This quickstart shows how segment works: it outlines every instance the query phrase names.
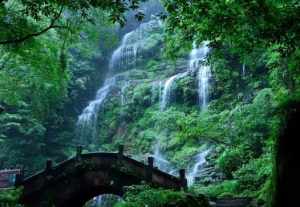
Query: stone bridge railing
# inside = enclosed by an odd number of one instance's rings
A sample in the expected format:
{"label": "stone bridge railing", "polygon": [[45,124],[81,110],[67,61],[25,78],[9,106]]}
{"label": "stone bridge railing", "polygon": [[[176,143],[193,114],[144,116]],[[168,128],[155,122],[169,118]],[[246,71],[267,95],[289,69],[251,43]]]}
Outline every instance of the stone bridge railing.
{"label": "stone bridge railing", "polygon": [[185,177],[185,170],[179,170],[179,178],[164,172],[154,167],[154,158],[149,156],[147,165],[137,161],[123,154],[123,146],[120,146],[118,153],[92,153],[82,154],[82,148],[78,147],[76,156],[53,167],[52,161],[48,160],[46,164],[46,168],[42,171],[34,175],[23,180],[20,175],[17,180],[17,186],[24,186],[24,192],[20,202],[29,206],[47,206],[44,202],[48,202],[50,206],[54,204],[56,206],[82,206],[88,200],[100,194],[111,194],[122,195],[125,186],[136,185],[144,182],[154,186],[178,190],[187,188],[187,181]]}

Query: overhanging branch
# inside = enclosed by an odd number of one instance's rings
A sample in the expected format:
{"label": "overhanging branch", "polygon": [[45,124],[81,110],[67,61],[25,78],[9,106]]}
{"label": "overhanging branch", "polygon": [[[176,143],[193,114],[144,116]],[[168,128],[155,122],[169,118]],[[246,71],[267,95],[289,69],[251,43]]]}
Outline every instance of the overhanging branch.
{"label": "overhanging branch", "polygon": [[25,41],[32,38],[43,34],[44,33],[45,33],[51,29],[60,28],[68,28],[64,26],[55,25],[56,22],[60,17],[62,13],[63,9],[63,7],[62,7],[57,15],[54,17],[49,25],[50,26],[48,26],[40,31],[26,35],[23,37],[15,39],[0,41],[0,44],[4,45],[5,44],[17,44]]}

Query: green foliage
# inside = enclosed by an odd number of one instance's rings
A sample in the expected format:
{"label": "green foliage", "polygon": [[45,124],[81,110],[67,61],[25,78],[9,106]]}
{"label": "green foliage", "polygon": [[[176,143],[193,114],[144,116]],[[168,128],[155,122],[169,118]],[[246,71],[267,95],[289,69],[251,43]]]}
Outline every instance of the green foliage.
{"label": "green foliage", "polygon": [[299,40],[296,35],[299,28],[294,22],[292,27],[286,28],[284,23],[288,22],[292,19],[297,18],[297,12],[300,6],[293,0],[283,2],[275,1],[253,1],[249,2],[227,1],[213,1],[205,0],[188,2],[179,0],[173,0],[171,1],[163,1],[165,5],[166,9],[169,13],[167,20],[168,24],[168,29],[178,29],[181,33],[181,39],[190,40],[194,38],[198,41],[209,40],[215,43],[225,43],[231,46],[233,50],[240,51],[251,51],[254,47],[262,47],[276,41],[281,42],[286,48],[281,52],[287,52],[294,49],[296,44]]}
{"label": "green foliage", "polygon": [[250,160],[247,164],[245,164],[237,171],[234,174],[235,179],[238,179],[239,183],[239,187],[240,191],[244,191],[244,194],[248,195],[252,193],[257,191],[257,189],[262,189],[264,185],[270,176],[272,172],[272,168],[271,155],[269,154],[265,154],[264,156],[258,159],[254,159]]}
{"label": "green foliage", "polygon": [[232,172],[236,171],[245,161],[245,158],[243,157],[245,153],[244,152],[245,149],[235,148],[228,148],[223,151],[223,152],[219,157],[216,162],[217,162],[217,166],[223,171],[228,178],[232,178]]}
{"label": "green foliage", "polygon": [[[11,44],[18,44],[30,40],[35,37],[37,37],[51,30],[61,31],[61,33],[66,33],[61,36],[73,33],[78,22],[89,21],[91,22],[95,20],[94,17],[93,9],[98,9],[109,13],[109,17],[112,22],[117,22],[123,25],[126,23],[125,14],[128,10],[135,10],[135,16],[138,20],[142,20],[144,16],[142,12],[137,10],[139,7],[140,0],[135,0],[128,2],[111,2],[110,0],[100,1],[84,1],[82,0],[74,2],[64,1],[40,1],[34,2],[26,0],[19,1],[15,0],[6,0],[0,2],[0,15],[1,19],[0,24],[0,28],[2,32],[0,36],[0,44],[4,45]],[[73,19],[68,17],[73,16]]]}
{"label": "green foliage", "polygon": [[128,188],[125,197],[124,201],[122,201],[116,204],[115,207],[138,207],[142,206],[157,207],[173,206],[184,207],[205,207],[209,206],[207,201],[205,197],[187,194],[187,193],[169,190],[158,189],[154,189],[147,186],[133,186]]}
{"label": "green foliage", "polygon": [[[105,62],[105,55],[109,52],[116,42],[116,36],[107,34],[114,28],[108,20],[108,15],[102,11],[91,9],[89,14],[95,19],[95,23],[79,21],[73,13],[60,19],[64,22],[71,21],[77,24],[72,25],[74,36],[57,31],[51,30],[33,41],[29,41],[21,47],[0,47],[0,103],[7,109],[0,115],[0,145],[2,150],[0,154],[0,168],[24,165],[29,174],[43,167],[46,159],[51,158],[57,161],[63,160],[72,154],[72,141],[74,137],[74,126],[77,116],[78,107],[85,103],[84,99],[78,100],[79,96],[85,93],[93,87],[97,87],[89,81],[97,82],[103,78],[103,70],[95,70],[97,61]],[[98,48],[100,43],[103,48]],[[39,27],[44,27],[42,23]]]}
{"label": "green foliage", "polygon": [[192,188],[192,190],[198,193],[201,193],[213,198],[230,197],[232,197],[237,196],[239,191],[238,190],[239,184],[237,180],[228,180],[218,184],[217,184],[206,186],[197,186],[197,185]]}
{"label": "green foliage", "polygon": [[[133,83],[125,90],[126,103],[120,104],[121,86],[116,86],[99,113],[97,140],[86,140],[89,144],[88,149],[98,150],[101,143],[101,149],[112,151],[120,143],[125,144],[129,153],[141,159],[153,150],[154,144],[159,143],[167,158],[177,167],[191,166],[193,157],[207,146],[214,148],[209,163],[213,170],[225,176],[220,182],[210,181],[208,186],[195,186],[195,190],[214,197],[239,196],[251,196],[265,201],[270,185],[272,147],[280,125],[280,120],[276,112],[278,105],[292,97],[298,96],[300,79],[299,72],[300,57],[299,42],[299,4],[296,0],[280,1],[253,1],[169,0],[163,2],[168,13],[164,29],[168,32],[164,34],[162,28],[154,29],[145,39],[141,48],[146,55],[138,63],[124,72]],[[68,145],[73,145],[74,129],[77,113],[85,106],[105,77],[107,67],[103,67],[117,43],[117,35],[112,35],[116,28],[109,20],[124,23],[124,12],[134,8],[139,20],[143,15],[137,10],[139,1],[78,1],[74,2],[26,1],[5,0],[0,3],[0,44],[5,45],[0,48],[0,102],[6,109],[0,116],[0,167],[23,163],[32,170],[42,167],[44,159],[51,157],[58,161],[72,154],[72,150]],[[160,88],[154,84],[186,68],[186,58],[194,41],[198,45],[203,41],[209,41],[212,50],[206,63],[211,66],[213,76],[209,90],[210,98],[208,109],[200,112],[197,105],[196,77],[192,75],[178,80],[172,90],[171,105],[162,112],[159,106]],[[117,206],[163,206],[171,200],[175,202],[188,198],[184,193],[144,187],[133,187],[127,194],[124,202]]]}
{"label": "green foliage", "polygon": [[22,193],[22,188],[16,188],[18,189],[14,189],[0,190],[0,202],[1,206],[2,204],[6,206],[18,206],[18,201]]}
{"label": "green foliage", "polygon": [[[50,127],[47,127],[49,122],[51,122],[51,127],[55,128],[57,125],[61,124],[62,120],[56,116],[56,112],[60,111],[67,94],[67,83],[69,79],[67,71],[62,66],[58,58],[61,51],[61,47],[58,35],[54,32],[46,35],[36,41],[21,48],[17,48],[13,50],[5,50],[1,48],[0,53],[7,57],[1,60],[4,64],[0,72],[0,99],[6,108],[6,113],[1,114],[0,136],[2,137],[1,149],[5,149],[1,153],[1,167],[8,166],[14,166],[18,164],[26,164],[30,170],[40,168],[43,155],[47,153],[45,145],[49,144],[49,137]],[[56,117],[55,121],[49,121],[54,118]],[[59,152],[60,148],[54,151]]]}

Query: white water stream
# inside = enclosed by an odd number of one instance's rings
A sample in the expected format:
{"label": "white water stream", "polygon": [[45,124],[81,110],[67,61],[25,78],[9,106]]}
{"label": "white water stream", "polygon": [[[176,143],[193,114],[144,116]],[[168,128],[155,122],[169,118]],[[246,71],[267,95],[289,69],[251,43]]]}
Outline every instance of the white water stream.
{"label": "white water stream", "polygon": [[169,103],[170,103],[172,92],[171,94],[173,85],[176,80],[184,77],[188,75],[188,72],[182,72],[184,73],[179,73],[175,75],[174,75],[165,81],[164,86],[162,92],[162,96],[160,106],[161,111],[165,110]]}
{"label": "white water stream", "polygon": [[77,122],[77,134],[79,138],[80,142],[85,142],[83,141],[87,138],[91,139],[91,140],[95,138],[97,133],[97,127],[98,113],[107,96],[110,92],[115,83],[115,77],[110,78],[106,79],[102,87],[97,91],[95,99],[89,103],[87,107],[85,108],[79,116]]}
{"label": "white water stream", "polygon": [[188,182],[188,186],[190,186],[194,184],[195,180],[196,177],[201,176],[201,170],[206,162],[206,158],[210,151],[210,149],[207,149],[207,150],[200,152],[196,157],[195,161],[196,161],[194,165],[190,171],[188,172],[187,177]]}
{"label": "white water stream", "polygon": [[174,84],[177,80],[193,73],[197,72],[198,87],[197,92],[198,90],[198,99],[199,105],[202,110],[206,108],[208,103],[209,97],[209,89],[210,85],[209,84],[211,77],[211,71],[210,66],[206,65],[205,62],[208,54],[210,50],[206,41],[198,48],[194,42],[193,48],[189,56],[189,61],[188,70],[185,72],[179,73],[172,76],[165,81],[164,86],[162,92],[162,97],[160,103],[160,108],[162,112],[167,108],[171,101],[172,95],[172,91]]}
{"label": "white water stream", "polygon": [[[196,155],[193,161],[193,165],[188,167],[187,170],[186,177],[188,182],[188,186],[190,186],[194,184],[197,177],[201,178],[201,171],[206,163],[206,158],[209,154],[211,150],[207,148],[207,150],[202,151]],[[170,161],[169,162],[162,151],[161,151],[159,142],[155,145],[154,150],[154,152],[152,156],[154,157],[154,165],[157,167],[161,170],[170,174],[177,176],[178,171],[179,170],[174,167]]]}
{"label": "white water stream", "polygon": [[211,76],[211,71],[210,66],[206,65],[205,62],[208,54],[210,50],[207,42],[205,42],[199,47],[198,48],[194,42],[193,47],[193,49],[190,54],[189,63],[189,70],[192,72],[196,72],[198,71],[197,77],[198,83],[198,98],[199,106],[200,106],[202,110],[206,109],[207,107],[209,96],[209,87],[210,87],[209,83]]}

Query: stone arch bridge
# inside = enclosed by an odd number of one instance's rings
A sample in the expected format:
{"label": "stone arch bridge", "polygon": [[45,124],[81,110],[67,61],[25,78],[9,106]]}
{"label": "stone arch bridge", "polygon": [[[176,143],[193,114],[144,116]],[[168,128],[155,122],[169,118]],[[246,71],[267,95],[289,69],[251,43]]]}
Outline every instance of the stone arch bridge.
{"label": "stone arch bridge", "polygon": [[64,207],[68,206],[77,207],[83,206],[85,202],[98,195],[105,194],[113,194],[122,196],[124,187],[145,182],[155,187],[160,187],[178,190],[187,187],[187,182],[185,176],[185,170],[180,170],[178,178],[159,170],[153,166],[154,160],[151,156],[148,159],[148,164],[142,163],[128,157],[123,154],[123,147],[121,146],[118,153],[93,153],[81,154],[82,148],[78,147],[76,156],[53,167],[51,160],[47,161],[45,170],[25,179],[20,176],[17,180],[16,186],[24,186],[23,194],[19,201],[26,206],[35,207],[49,206]]}

